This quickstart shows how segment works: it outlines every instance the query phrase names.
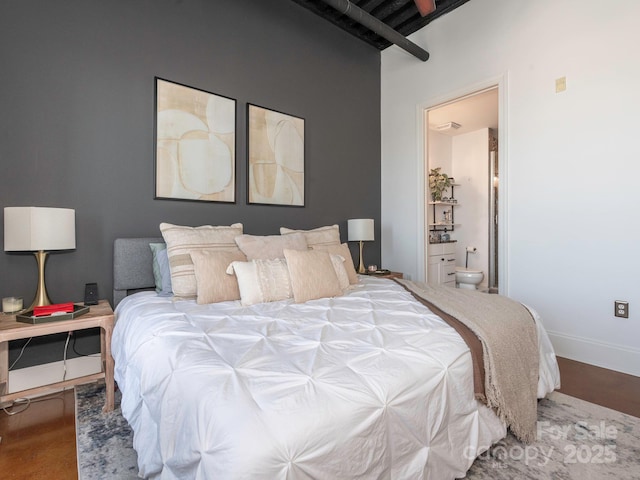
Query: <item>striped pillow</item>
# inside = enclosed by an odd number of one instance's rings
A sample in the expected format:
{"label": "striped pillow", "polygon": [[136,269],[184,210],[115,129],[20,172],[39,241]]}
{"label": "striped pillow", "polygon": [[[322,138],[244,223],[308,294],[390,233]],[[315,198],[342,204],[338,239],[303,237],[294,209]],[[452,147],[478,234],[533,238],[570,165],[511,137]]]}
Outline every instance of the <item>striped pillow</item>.
{"label": "striped pillow", "polygon": [[160,223],[160,229],[167,246],[167,251],[169,262],[173,292],[176,297],[195,298],[197,294],[197,284],[194,265],[191,256],[191,252],[209,250],[240,252],[234,238],[243,233],[243,225],[239,223],[228,226],[207,226],[191,227],[174,225],[167,223]]}

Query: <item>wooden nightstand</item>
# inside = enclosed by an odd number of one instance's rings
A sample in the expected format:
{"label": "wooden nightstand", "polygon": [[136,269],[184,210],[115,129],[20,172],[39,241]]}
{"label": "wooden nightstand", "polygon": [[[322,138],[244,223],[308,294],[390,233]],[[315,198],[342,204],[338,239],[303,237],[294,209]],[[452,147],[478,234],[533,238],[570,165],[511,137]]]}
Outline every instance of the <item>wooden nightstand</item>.
{"label": "wooden nightstand", "polygon": [[[107,300],[101,300],[98,305],[92,306],[89,312],[74,319],[37,324],[22,323],[15,320],[15,315],[0,315],[0,406],[7,402],[29,395],[37,395],[54,389],[86,383],[104,378],[106,386],[106,401],[103,411],[111,411],[114,407],[114,361],[111,354],[111,340],[114,323],[114,313]],[[18,392],[9,393],[8,354],[8,345],[9,341],[52,334],[89,329],[89,328],[100,327],[102,371],[100,372],[25,390]]]}
{"label": "wooden nightstand", "polygon": [[365,272],[366,275],[369,275],[374,277],[383,278],[395,278],[402,279],[403,277],[403,273],[401,272],[391,272],[382,274]]}

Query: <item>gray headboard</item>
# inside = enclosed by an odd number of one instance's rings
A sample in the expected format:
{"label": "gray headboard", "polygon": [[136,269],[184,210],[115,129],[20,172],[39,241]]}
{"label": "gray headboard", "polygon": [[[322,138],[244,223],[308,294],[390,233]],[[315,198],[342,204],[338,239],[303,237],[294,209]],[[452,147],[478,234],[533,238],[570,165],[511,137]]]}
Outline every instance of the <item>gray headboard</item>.
{"label": "gray headboard", "polygon": [[144,238],[119,238],[114,241],[114,269],[113,296],[114,308],[125,297],[132,291],[135,291],[155,288],[155,282],[152,263],[153,259],[152,252],[149,246],[150,243],[157,243],[164,242],[163,237],[146,237]]}

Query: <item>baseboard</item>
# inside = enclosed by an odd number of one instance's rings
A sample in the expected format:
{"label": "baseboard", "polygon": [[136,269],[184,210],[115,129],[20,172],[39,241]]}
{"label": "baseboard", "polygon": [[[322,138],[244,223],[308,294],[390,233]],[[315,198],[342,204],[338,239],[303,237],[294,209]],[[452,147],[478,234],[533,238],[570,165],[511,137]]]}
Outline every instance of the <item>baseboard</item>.
{"label": "baseboard", "polygon": [[556,355],[573,360],[616,371],[636,376],[640,376],[640,350],[628,347],[593,340],[581,337],[563,334],[558,332],[548,331],[549,336],[554,347]]}
{"label": "baseboard", "polygon": [[[11,393],[51,384],[63,380],[64,374],[64,361],[54,362],[20,369],[9,372],[9,393]],[[101,370],[101,358],[99,354],[95,356],[88,356],[72,358],[66,361],[66,379],[71,379],[100,372]]]}

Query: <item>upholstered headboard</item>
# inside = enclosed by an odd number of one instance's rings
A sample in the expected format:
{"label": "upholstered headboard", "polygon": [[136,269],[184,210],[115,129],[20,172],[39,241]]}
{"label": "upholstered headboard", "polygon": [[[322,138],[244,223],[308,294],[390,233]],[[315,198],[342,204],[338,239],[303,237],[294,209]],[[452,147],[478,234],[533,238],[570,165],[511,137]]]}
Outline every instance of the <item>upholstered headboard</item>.
{"label": "upholstered headboard", "polygon": [[153,256],[149,243],[155,243],[164,242],[163,237],[146,237],[144,238],[119,238],[114,241],[114,259],[113,270],[114,274],[113,291],[113,301],[115,306],[132,291],[136,291],[155,288],[155,281],[153,271]]}

